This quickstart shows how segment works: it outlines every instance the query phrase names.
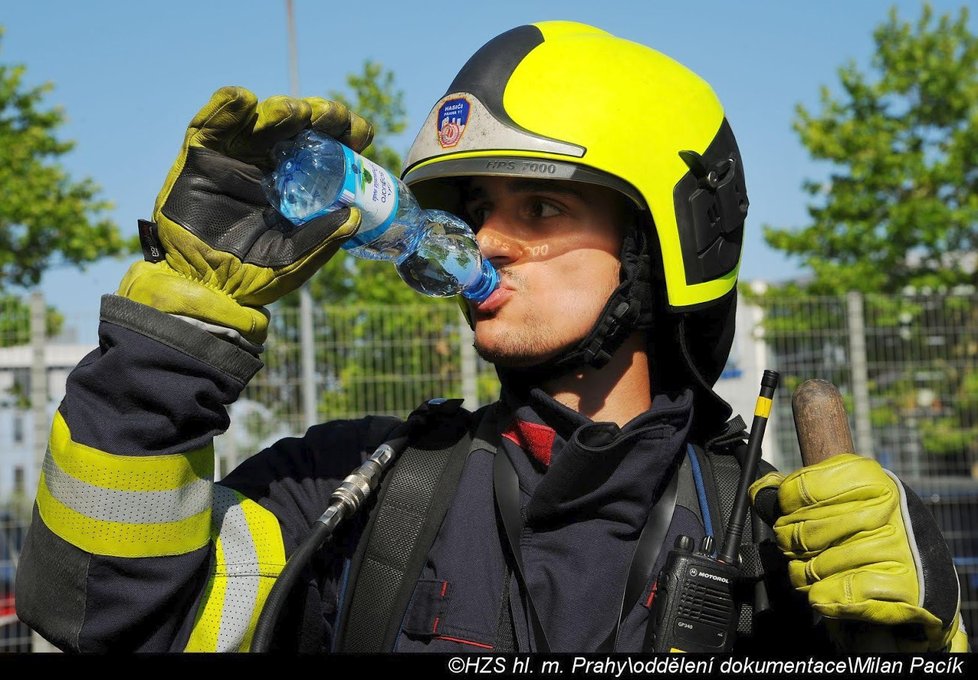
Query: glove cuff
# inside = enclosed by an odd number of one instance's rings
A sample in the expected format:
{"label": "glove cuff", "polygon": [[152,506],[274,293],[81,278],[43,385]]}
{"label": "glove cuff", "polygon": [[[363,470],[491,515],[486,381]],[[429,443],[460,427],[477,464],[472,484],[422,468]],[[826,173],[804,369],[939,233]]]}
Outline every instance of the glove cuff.
{"label": "glove cuff", "polygon": [[253,343],[246,339],[236,330],[206,322],[198,319],[177,314],[171,314],[176,318],[202,329],[211,334],[226,341],[234,344],[257,357],[264,351],[264,345]]}
{"label": "glove cuff", "polygon": [[101,303],[100,320],[123,327],[159,342],[209,365],[242,384],[247,384],[262,366],[262,362],[255,356],[239,348],[170,315],[117,295],[103,295]]}
{"label": "glove cuff", "polygon": [[254,308],[241,305],[223,291],[209,287],[204,283],[181,275],[164,261],[154,263],[139,261],[132,265],[121,282],[118,295],[154,308],[160,311],[232,330],[246,340],[252,348],[261,346],[266,339],[269,315],[263,307]]}

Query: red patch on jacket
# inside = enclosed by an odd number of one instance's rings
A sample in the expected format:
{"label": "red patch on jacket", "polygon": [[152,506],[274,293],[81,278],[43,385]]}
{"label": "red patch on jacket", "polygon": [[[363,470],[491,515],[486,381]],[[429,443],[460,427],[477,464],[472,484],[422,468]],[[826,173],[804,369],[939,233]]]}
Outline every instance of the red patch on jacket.
{"label": "red patch on jacket", "polygon": [[556,436],[555,430],[547,426],[519,420],[517,419],[510,428],[504,432],[503,436],[513,442],[539,462],[545,466],[550,466],[553,443]]}

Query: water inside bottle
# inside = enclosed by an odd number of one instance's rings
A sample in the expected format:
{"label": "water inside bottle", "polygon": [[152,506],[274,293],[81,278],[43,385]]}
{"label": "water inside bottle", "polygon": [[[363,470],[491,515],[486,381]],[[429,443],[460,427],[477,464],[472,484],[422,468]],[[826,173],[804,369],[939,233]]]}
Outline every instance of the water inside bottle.
{"label": "water inside bottle", "polygon": [[426,222],[415,247],[409,250],[397,264],[397,269],[403,280],[416,290],[430,296],[447,297],[482,288],[486,267],[473,234],[466,224],[456,217],[443,211],[431,210],[425,212]]}
{"label": "water inside bottle", "polygon": [[335,143],[325,143],[312,134],[305,134],[298,138],[293,146],[277,150],[282,157],[276,172],[266,177],[263,183],[266,193],[282,214],[294,224],[300,225],[335,209],[345,178],[345,158]]}
{"label": "water inside bottle", "polygon": [[416,290],[429,296],[446,297],[460,294],[472,300],[482,301],[498,286],[498,276],[491,264],[483,259],[472,231],[464,221],[452,214],[438,210],[422,210],[410,190],[398,179],[379,166],[328,138],[312,131],[305,131],[290,142],[278,144],[272,153],[277,169],[265,178],[263,186],[271,204],[297,227],[315,218],[352,203],[362,210],[360,230],[343,244],[344,249],[358,258],[394,261],[403,280]]}

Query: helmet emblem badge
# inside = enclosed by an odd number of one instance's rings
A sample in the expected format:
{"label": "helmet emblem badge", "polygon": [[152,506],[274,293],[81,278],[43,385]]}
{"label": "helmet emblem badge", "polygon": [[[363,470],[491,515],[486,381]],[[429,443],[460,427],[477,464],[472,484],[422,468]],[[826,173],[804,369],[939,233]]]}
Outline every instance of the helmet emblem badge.
{"label": "helmet emblem badge", "polygon": [[440,108],[437,120],[439,145],[443,148],[452,148],[458,144],[465,130],[470,110],[470,102],[464,98],[457,97],[445,101]]}

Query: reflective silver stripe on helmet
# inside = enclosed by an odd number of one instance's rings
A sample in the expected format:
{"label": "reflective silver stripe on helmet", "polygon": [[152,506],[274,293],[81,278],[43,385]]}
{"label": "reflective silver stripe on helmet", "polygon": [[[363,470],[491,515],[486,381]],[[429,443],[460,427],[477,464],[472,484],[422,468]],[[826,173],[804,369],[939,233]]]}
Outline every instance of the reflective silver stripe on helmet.
{"label": "reflective silver stripe on helmet", "polygon": [[552,160],[512,156],[492,156],[494,157],[447,159],[409,171],[404,175],[403,180],[409,187],[431,180],[446,178],[477,176],[497,176],[530,177],[541,179],[573,181],[604,186],[615,190],[630,198],[642,211],[647,207],[640,193],[631,185],[620,178],[601,171],[572,163]]}
{"label": "reflective silver stripe on helmet", "polygon": [[[586,151],[585,147],[526,132],[500,122],[489,111],[475,96],[463,92],[448,94],[435,104],[420,131],[405,162],[405,168],[441,155],[471,151],[483,151],[490,147],[505,150],[554,153],[580,158]],[[454,99],[465,100],[468,104],[468,112],[463,129],[458,131],[458,137],[451,146],[444,145],[439,134],[439,116],[443,105]]]}

